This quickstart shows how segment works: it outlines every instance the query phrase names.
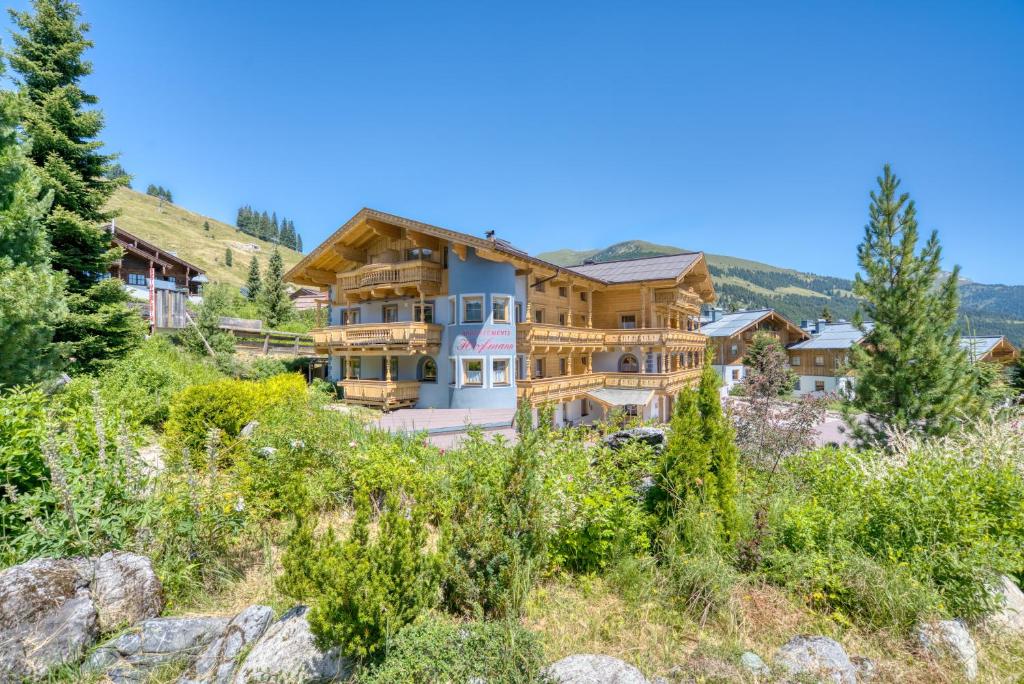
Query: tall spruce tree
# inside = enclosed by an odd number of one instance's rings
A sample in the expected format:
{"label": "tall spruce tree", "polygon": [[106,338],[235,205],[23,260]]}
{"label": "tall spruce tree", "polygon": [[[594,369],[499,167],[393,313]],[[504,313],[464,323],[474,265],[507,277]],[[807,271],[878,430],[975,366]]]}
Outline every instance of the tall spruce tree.
{"label": "tall spruce tree", "polygon": [[226,248],[225,255],[225,264],[228,268],[233,266],[233,254],[231,248]]}
{"label": "tall spruce tree", "polygon": [[57,370],[60,362],[60,346],[54,343],[55,326],[66,316],[66,302],[64,296],[65,276],[50,267],[50,249],[44,222],[52,200],[52,193],[42,193],[40,181],[14,131],[18,123],[17,98],[11,93],[3,91],[0,95],[0,351],[0,388],[17,384],[27,384],[45,379]]}
{"label": "tall spruce tree", "polygon": [[22,98],[21,123],[30,140],[28,157],[36,166],[44,190],[53,192],[53,204],[45,222],[52,249],[52,267],[67,274],[69,315],[58,327],[54,338],[64,344],[75,369],[90,371],[119,356],[142,340],[142,326],[138,316],[127,307],[128,296],[117,280],[102,281],[118,251],[112,248],[110,235],[102,226],[115,215],[104,210],[105,203],[125,179],[106,177],[114,157],[99,153],[103,143],[97,138],[103,127],[103,115],[95,106],[99,99],[81,89],[80,80],[93,70],[82,54],[93,45],[85,36],[89,26],[79,22],[79,6],[67,0],[33,0],[33,12],[10,11],[13,22],[20,31],[13,34],[14,49],[6,55],[15,74]]}
{"label": "tall spruce tree", "polygon": [[263,281],[259,297],[259,307],[265,323],[270,327],[274,327],[289,319],[291,315],[292,305],[284,284],[284,263],[279,251],[276,247],[268,260],[267,272]]}
{"label": "tall spruce tree", "polygon": [[[941,435],[953,429],[960,414],[977,410],[980,406],[967,356],[960,347],[957,323],[959,266],[944,276],[941,270],[941,246],[934,230],[918,252],[918,226],[915,205],[907,193],[898,193],[900,182],[887,164],[871,196],[870,217],[857,253],[862,272],[856,275],[853,292],[863,299],[863,315],[859,312],[854,321],[865,334],[863,343],[851,349],[850,365],[857,378],[853,401],[844,410],[853,435],[864,445],[885,445],[891,428]],[[865,316],[874,326],[864,325]]]}
{"label": "tall spruce tree", "polygon": [[713,350],[709,345],[705,353],[704,364],[698,388],[698,407],[700,411],[704,433],[704,439],[710,453],[710,473],[716,481],[716,499],[713,503],[719,516],[726,539],[733,539],[737,531],[738,519],[736,506],[738,450],[735,439],[735,431],[731,421],[723,410],[720,390],[721,380],[713,365]]}
{"label": "tall spruce tree", "polygon": [[258,301],[262,287],[262,284],[259,263],[255,254],[251,259],[248,271],[246,283],[246,297],[249,301],[254,302]]}

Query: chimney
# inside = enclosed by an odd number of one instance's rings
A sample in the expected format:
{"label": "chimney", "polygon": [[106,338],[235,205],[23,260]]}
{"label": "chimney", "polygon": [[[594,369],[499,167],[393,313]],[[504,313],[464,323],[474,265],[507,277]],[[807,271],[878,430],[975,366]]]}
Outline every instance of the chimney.
{"label": "chimney", "polygon": [[583,260],[583,265],[591,265],[595,263],[595,261],[591,258],[588,258]]}
{"label": "chimney", "polygon": [[807,319],[801,319],[799,327],[803,330],[808,332],[811,328],[811,322]]}
{"label": "chimney", "polygon": [[815,334],[821,334],[822,330],[827,324],[826,319],[820,318],[816,320],[815,330]]}

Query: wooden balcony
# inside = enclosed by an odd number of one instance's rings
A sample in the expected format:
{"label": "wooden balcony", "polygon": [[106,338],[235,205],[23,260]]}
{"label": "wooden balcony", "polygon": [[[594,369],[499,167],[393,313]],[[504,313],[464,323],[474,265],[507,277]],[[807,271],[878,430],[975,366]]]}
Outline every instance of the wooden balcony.
{"label": "wooden balcony", "polygon": [[384,296],[393,293],[400,295],[417,293],[420,289],[427,294],[433,294],[439,291],[442,281],[442,265],[433,261],[416,260],[389,264],[370,264],[339,275],[339,287],[347,295],[364,295],[368,297]]}
{"label": "wooden balcony", "polygon": [[346,402],[378,408],[387,411],[395,409],[414,406],[418,400],[418,392],[420,383],[416,381],[396,381],[345,379],[337,383],[343,390],[343,397]]}
{"label": "wooden balcony", "polygon": [[443,325],[414,322],[396,322],[391,323],[357,324],[323,328],[312,331],[315,347],[325,353],[388,351],[405,351],[410,353],[425,352],[436,352],[440,347]]}
{"label": "wooden balcony", "polygon": [[631,347],[635,346],[652,347],[686,348],[692,350],[703,350],[707,342],[707,337],[700,333],[678,329],[665,328],[667,329],[646,329],[612,330],[604,331],[605,347]]}
{"label": "wooden balcony", "polygon": [[697,294],[689,291],[669,290],[663,290],[654,292],[654,303],[657,305],[674,306],[695,313],[699,313],[702,305],[702,300]]}
{"label": "wooden balcony", "polygon": [[563,376],[530,380],[517,380],[517,393],[519,398],[529,400],[533,405],[550,401],[569,401],[580,397],[589,391],[602,388],[623,389],[648,389],[661,392],[674,393],[685,387],[696,383],[700,377],[702,368],[688,368],[668,373],[616,373],[612,372],[583,374],[574,376]]}
{"label": "wooden balcony", "polygon": [[599,350],[604,347],[604,331],[600,330],[535,323],[517,323],[517,346],[523,353],[542,348],[566,348]]}

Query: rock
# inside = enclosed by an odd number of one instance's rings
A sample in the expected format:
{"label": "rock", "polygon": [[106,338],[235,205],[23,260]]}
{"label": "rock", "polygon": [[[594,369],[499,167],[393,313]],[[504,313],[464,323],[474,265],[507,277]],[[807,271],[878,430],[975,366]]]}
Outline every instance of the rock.
{"label": "rock", "polygon": [[178,684],[228,684],[234,672],[237,658],[244,648],[261,637],[267,629],[273,618],[273,610],[267,606],[254,605],[247,608],[234,617],[220,636],[213,640],[199,656],[188,671],[178,680]]}
{"label": "rock", "polygon": [[562,659],[546,668],[545,675],[557,684],[649,684],[647,679],[637,668],[622,660],[610,656],[589,654],[575,654]]}
{"label": "rock", "polygon": [[283,681],[324,682],[340,676],[348,676],[352,669],[350,663],[341,656],[336,648],[323,652],[317,648],[305,616],[309,609],[304,606],[296,606],[269,627],[263,637],[257,641],[239,668],[234,679],[235,684],[247,684],[251,682],[272,682]]}
{"label": "rock", "polygon": [[239,434],[239,438],[244,439],[250,438],[254,432],[259,425],[259,421],[253,420],[248,423],[240,430]]}
{"label": "rock", "polygon": [[42,678],[51,669],[62,664],[77,661],[99,636],[98,617],[87,587],[91,576],[91,565],[83,559],[61,560],[42,558],[0,571],[0,682],[14,682],[29,678]]}
{"label": "rock", "polygon": [[877,665],[872,659],[861,656],[852,656],[850,659],[856,669],[858,681],[863,682],[873,680],[877,675]]}
{"label": "rock", "polygon": [[170,662],[192,663],[212,641],[223,635],[229,622],[228,618],[202,616],[157,618],[146,620],[97,649],[84,665],[83,670],[92,673],[101,673],[108,679],[115,682],[128,682],[145,681],[152,670]]}
{"label": "rock", "polygon": [[91,592],[99,615],[100,631],[108,632],[125,625],[130,625],[159,615],[164,606],[162,586],[154,572],[150,560],[146,557],[131,553],[119,552],[107,552],[96,560]]}
{"label": "rock", "polygon": [[603,441],[613,450],[617,450],[623,447],[630,442],[635,441],[639,441],[647,444],[659,450],[663,447],[665,440],[665,431],[657,428],[645,427],[641,427],[618,431],[609,435],[605,436]]}
{"label": "rock", "polygon": [[962,620],[943,620],[919,624],[916,631],[919,643],[928,654],[937,657],[948,657],[957,662],[963,669],[966,679],[971,680],[975,679],[977,675],[977,652],[976,645]]}
{"label": "rock", "polygon": [[751,651],[746,651],[740,657],[740,662],[741,666],[755,676],[770,676],[770,669],[759,655]]}
{"label": "rock", "polygon": [[1024,594],[1019,587],[1010,577],[1002,576],[1000,587],[994,592],[1001,601],[1001,608],[990,616],[984,624],[994,631],[1016,634],[1024,634]]}
{"label": "rock", "polygon": [[277,451],[276,447],[268,446],[264,446],[259,449],[258,452],[261,456],[268,457],[273,456]]}
{"label": "rock", "polygon": [[822,636],[807,636],[801,635],[793,638],[777,651],[774,658],[775,665],[785,672],[795,677],[815,677],[838,684],[857,684],[857,671],[841,644],[830,638]]}

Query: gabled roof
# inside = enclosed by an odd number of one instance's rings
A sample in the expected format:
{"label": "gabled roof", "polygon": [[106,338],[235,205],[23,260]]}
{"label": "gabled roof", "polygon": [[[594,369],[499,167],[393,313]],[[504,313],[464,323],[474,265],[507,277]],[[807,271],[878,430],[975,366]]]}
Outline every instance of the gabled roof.
{"label": "gabled roof", "polygon": [[676,278],[690,268],[704,256],[700,251],[679,254],[580,264],[566,267],[568,270],[611,283],[621,283]]}
{"label": "gabled roof", "polygon": [[[805,349],[848,349],[859,343],[866,334],[851,323],[840,323],[826,325],[821,332],[815,335],[809,340],[791,346],[790,349],[798,350]],[[868,322],[863,325],[869,330],[874,326]]]}
{"label": "gabled roof", "polygon": [[104,227],[111,235],[112,241],[127,252],[145,259],[152,259],[156,264],[167,265],[173,263],[201,274],[205,273],[204,269],[183,259],[175,254],[156,245],[140,238],[111,222]]}
{"label": "gabled roof", "polygon": [[1018,349],[1003,336],[962,336],[960,339],[960,347],[968,352],[969,357],[973,360],[981,360],[990,354],[1002,348],[1002,353],[1006,355],[1010,359],[1015,358],[1018,354]]}
{"label": "gabled roof", "polygon": [[716,321],[708,321],[702,318],[701,332],[710,337],[722,337],[727,338],[741,333],[767,319],[776,319],[783,323],[786,327],[804,337],[809,337],[807,333],[794,323],[771,308],[746,310],[723,314]]}

